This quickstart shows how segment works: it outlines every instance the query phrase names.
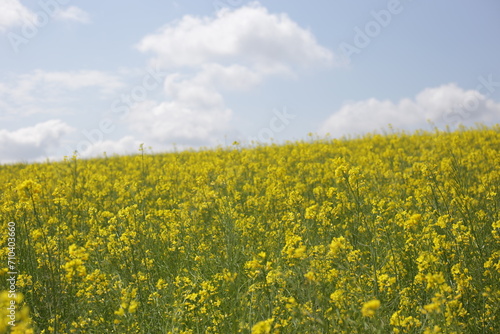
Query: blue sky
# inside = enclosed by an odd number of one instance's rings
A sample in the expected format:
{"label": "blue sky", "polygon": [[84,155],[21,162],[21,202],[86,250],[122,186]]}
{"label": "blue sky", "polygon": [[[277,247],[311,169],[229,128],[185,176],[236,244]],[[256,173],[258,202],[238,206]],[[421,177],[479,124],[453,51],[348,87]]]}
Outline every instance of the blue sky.
{"label": "blue sky", "polygon": [[309,133],[334,137],[384,131],[389,124],[402,130],[431,129],[430,122],[439,128],[482,123],[490,125],[500,123],[500,4],[497,0],[425,1],[398,0],[380,1],[313,1],[279,0],[255,2],[239,0],[138,1],[3,0],[0,15],[0,162],[58,160],[76,150],[83,157],[137,152],[141,142],[156,152],[193,147],[208,147],[231,144],[305,139]]}

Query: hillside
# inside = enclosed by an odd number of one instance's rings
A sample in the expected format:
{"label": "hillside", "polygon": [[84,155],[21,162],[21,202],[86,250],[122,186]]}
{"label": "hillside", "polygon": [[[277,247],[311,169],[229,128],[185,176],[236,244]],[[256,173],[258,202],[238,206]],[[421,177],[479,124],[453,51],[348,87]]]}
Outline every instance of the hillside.
{"label": "hillside", "polygon": [[[45,333],[459,333],[500,333],[500,126],[468,128],[453,132],[396,133],[341,140],[315,140],[250,148],[234,147],[200,151],[82,160],[73,157],[62,162],[0,166],[1,260],[0,334],[8,331],[8,305],[15,300],[19,332]],[[14,286],[16,297],[8,295]]]}

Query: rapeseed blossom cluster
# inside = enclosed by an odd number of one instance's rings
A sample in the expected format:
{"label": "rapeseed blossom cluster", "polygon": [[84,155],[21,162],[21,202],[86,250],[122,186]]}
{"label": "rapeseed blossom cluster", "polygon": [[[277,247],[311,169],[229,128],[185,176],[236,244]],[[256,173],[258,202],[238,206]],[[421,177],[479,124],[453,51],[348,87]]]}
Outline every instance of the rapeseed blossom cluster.
{"label": "rapeseed blossom cluster", "polygon": [[[357,138],[323,139],[245,148],[238,145],[223,148],[150,155],[143,148],[141,155],[83,160],[74,155],[61,162],[0,166],[0,229],[7,231],[8,222],[16,222],[17,289],[19,300],[15,328],[0,318],[0,333],[392,333],[500,333],[500,126],[478,127],[449,132],[440,131],[408,133],[372,134]],[[0,236],[0,305],[7,305],[7,234],[2,232]]]}

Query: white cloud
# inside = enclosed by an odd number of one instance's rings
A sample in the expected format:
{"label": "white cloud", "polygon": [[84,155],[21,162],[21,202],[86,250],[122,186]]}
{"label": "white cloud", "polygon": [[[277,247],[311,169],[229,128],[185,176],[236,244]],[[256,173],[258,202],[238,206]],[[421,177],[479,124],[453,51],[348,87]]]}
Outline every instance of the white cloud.
{"label": "white cloud", "polygon": [[[18,0],[2,0],[2,7],[0,13],[0,33],[6,31],[12,27],[20,27],[18,26],[37,24],[37,14],[32,11],[25,6]],[[55,5],[57,9],[53,14],[54,18],[59,20],[72,21],[83,23],[90,23],[90,17],[88,13],[76,6],[72,6],[65,8],[60,8],[58,3],[56,1]],[[38,14],[46,15],[46,11],[41,11]]]}
{"label": "white cloud", "polygon": [[17,26],[21,26],[29,22],[34,22],[36,18],[34,13],[33,13],[27,8],[18,0],[2,0],[2,8],[0,12],[0,32],[5,32],[8,28]]}
{"label": "white cloud", "polygon": [[217,92],[207,86],[195,84],[191,79],[184,80],[178,75],[167,77],[165,85],[171,100],[163,102],[147,101],[135,105],[127,116],[127,120],[131,128],[148,139],[163,146],[175,142],[187,143],[193,145],[200,145],[213,144],[228,130],[232,112],[225,105],[222,96]]}
{"label": "white cloud", "polygon": [[295,70],[316,66],[327,67],[334,64],[334,54],[319,44],[311,32],[301,27],[285,14],[271,14],[262,6],[255,2],[237,9],[222,9],[213,17],[196,17],[188,15],[163,27],[156,33],[144,37],[137,46],[140,51],[153,53],[152,63],[157,67],[170,69],[173,73],[166,78],[164,83],[165,101],[148,101],[135,105],[127,118],[131,128],[138,133],[161,144],[172,141],[182,144],[207,145],[219,142],[222,136],[232,131],[230,124],[233,112],[225,105],[223,91],[243,91],[253,88],[272,75],[295,75]]}
{"label": "white cloud", "polygon": [[26,160],[36,160],[48,156],[50,149],[59,147],[63,136],[75,130],[65,123],[59,120],[50,120],[45,122],[37,124],[34,126],[23,128],[14,131],[0,130],[0,163],[5,163]]}
{"label": "white cloud", "polygon": [[489,123],[493,121],[500,122],[500,104],[492,100],[477,90],[465,90],[452,83],[434,88],[428,88],[419,93],[414,99],[405,98],[396,103],[387,100],[381,101],[373,98],[363,101],[347,103],[338,111],[331,115],[321,127],[319,131],[322,134],[328,133],[335,137],[346,135],[356,135],[386,128],[390,124],[397,129],[414,129],[427,127],[429,121],[439,127],[448,125],[453,127],[459,124],[467,124],[471,125],[477,122]]}
{"label": "white cloud", "polygon": [[55,12],[54,17],[59,20],[63,20],[72,21],[83,23],[89,23],[91,22],[89,14],[80,8],[75,6],[71,6],[63,9],[59,9],[59,10]]}
{"label": "white cloud", "polygon": [[233,10],[225,8],[218,11],[216,17],[196,17],[187,15],[180,20],[165,26],[156,33],[144,37],[137,47],[141,52],[152,52],[156,54],[155,63],[168,68],[183,66],[197,66],[207,63],[217,62],[228,63],[243,62],[265,66],[275,66],[284,64],[301,65],[306,66],[332,64],[334,56],[331,51],[318,44],[311,32],[302,28],[285,14],[270,14],[267,9],[256,3]]}
{"label": "white cloud", "polygon": [[233,132],[230,126],[233,111],[226,107],[222,91],[244,91],[256,86],[263,81],[266,76],[277,73],[289,73],[287,69],[279,67],[254,70],[242,65],[236,64],[225,66],[215,63],[201,65],[199,70],[189,74],[177,72],[167,76],[164,81],[164,87],[165,101],[147,101],[135,104],[125,119],[132,130],[155,143],[155,147],[163,147],[171,142],[196,146],[219,144],[223,135]]}
{"label": "white cloud", "polygon": [[101,156],[105,153],[109,156],[116,154],[120,154],[122,155],[127,154],[138,153],[139,145],[142,143],[131,136],[127,136],[115,141],[111,140],[107,140],[96,142],[86,148],[83,152],[79,152],[80,156],[85,157],[92,157]]}
{"label": "white cloud", "polygon": [[192,80],[195,82],[202,85],[218,87],[219,89],[228,90],[247,90],[261,83],[265,76],[280,72],[284,73],[288,73],[287,69],[278,67],[271,69],[270,68],[254,69],[242,65],[236,64],[225,66],[215,63],[203,65],[201,69]]}
{"label": "white cloud", "polygon": [[70,95],[73,92],[77,92],[87,88],[91,88],[98,89],[101,97],[106,97],[114,93],[125,85],[120,78],[114,75],[99,71],[91,70],[69,71],[65,72],[61,71],[52,71],[36,70],[30,73],[7,77],[5,82],[0,84],[0,99],[3,113],[30,115],[34,113],[51,113],[55,110],[61,110],[61,105],[78,97]]}

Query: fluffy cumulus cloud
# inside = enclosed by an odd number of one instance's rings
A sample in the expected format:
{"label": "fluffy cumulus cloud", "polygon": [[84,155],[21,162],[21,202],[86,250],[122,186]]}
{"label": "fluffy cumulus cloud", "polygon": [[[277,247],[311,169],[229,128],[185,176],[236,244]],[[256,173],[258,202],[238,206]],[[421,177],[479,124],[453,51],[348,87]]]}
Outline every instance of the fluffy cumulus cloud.
{"label": "fluffy cumulus cloud", "polygon": [[23,6],[19,0],[2,0],[2,9],[0,12],[0,32],[3,32],[12,27],[21,26],[28,22],[33,22],[35,19],[35,15],[27,8]]}
{"label": "fluffy cumulus cloud", "polygon": [[154,61],[166,67],[191,66],[201,65],[210,62],[218,62],[231,63],[245,61],[253,64],[257,63],[263,66],[273,66],[287,63],[304,65],[333,63],[333,54],[327,49],[318,44],[311,32],[301,27],[285,14],[271,14],[263,6],[253,3],[235,10],[225,9],[218,11],[215,17],[202,17],[185,16],[180,20],[165,26],[156,33],[146,36],[138,45],[139,50],[156,54]]}
{"label": "fluffy cumulus cloud", "polygon": [[160,142],[171,141],[196,145],[209,145],[229,131],[232,112],[224,103],[224,93],[228,91],[242,91],[251,89],[273,75],[295,75],[298,70],[315,67],[328,67],[336,63],[333,53],[318,43],[311,32],[301,27],[285,14],[273,14],[256,2],[237,9],[221,9],[212,17],[197,17],[188,15],[161,28],[156,33],[145,36],[136,46],[141,52],[153,54],[151,63],[172,73],[166,77],[164,85],[165,101],[148,101],[135,105],[128,117],[132,129],[152,140]]}
{"label": "fluffy cumulus cloud", "polygon": [[396,103],[388,100],[381,101],[373,98],[363,101],[347,103],[339,110],[330,116],[321,127],[319,131],[322,135],[328,133],[334,137],[359,134],[387,129],[389,124],[397,129],[406,129],[411,130],[428,126],[429,122],[439,127],[449,126],[453,127],[459,124],[471,125],[477,122],[484,123],[490,123],[494,121],[500,121],[500,104],[488,98],[487,93],[483,93],[477,90],[465,90],[452,83],[433,88],[428,88],[419,93],[413,99],[405,98]]}
{"label": "fluffy cumulus cloud", "polygon": [[216,143],[216,138],[220,138],[228,128],[231,115],[231,110],[225,107],[222,96],[212,89],[206,86],[193,84],[189,79],[185,80],[174,78],[167,78],[166,88],[172,100],[163,102],[147,101],[135,105],[128,117],[128,121],[133,129],[158,145],[168,142],[174,142],[198,146]]}
{"label": "fluffy cumulus cloud", "polygon": [[5,163],[14,162],[22,160],[38,160],[48,157],[51,149],[59,147],[64,136],[75,130],[65,123],[59,120],[50,120],[45,122],[37,124],[34,126],[22,128],[14,131],[0,130],[0,163]]}
{"label": "fluffy cumulus cloud", "polygon": [[285,67],[265,68],[257,70],[246,67],[239,64],[234,64],[225,66],[215,63],[208,64],[204,64],[192,80],[194,84],[215,87],[221,90],[236,90],[243,91],[251,88],[261,83],[265,76],[280,73],[287,74],[291,73]]}
{"label": "fluffy cumulus cloud", "polygon": [[95,142],[90,145],[86,147],[84,151],[77,153],[82,157],[91,157],[102,156],[105,152],[107,155],[124,154],[135,154],[142,143],[132,136],[126,136],[117,141],[110,140],[106,140]]}

